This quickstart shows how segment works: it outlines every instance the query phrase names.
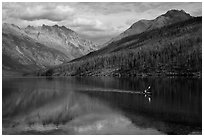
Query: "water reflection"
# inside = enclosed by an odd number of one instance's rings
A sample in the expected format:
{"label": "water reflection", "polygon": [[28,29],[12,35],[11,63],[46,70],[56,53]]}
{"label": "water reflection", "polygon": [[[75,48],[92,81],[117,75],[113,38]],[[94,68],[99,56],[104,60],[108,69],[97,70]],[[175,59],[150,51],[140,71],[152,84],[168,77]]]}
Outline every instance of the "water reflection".
{"label": "water reflection", "polygon": [[148,98],[148,102],[151,103],[151,97],[146,97]]}
{"label": "water reflection", "polygon": [[[104,77],[92,77],[82,78],[78,77],[76,78],[58,78],[49,80],[38,78],[33,79],[29,78],[19,79],[3,79],[3,98],[2,102],[3,130],[3,134],[159,134],[163,133],[172,134],[187,134],[195,130],[201,130],[202,116],[201,79],[168,79],[170,78],[127,79]],[[143,94],[144,89],[150,85],[151,85],[151,94]]]}

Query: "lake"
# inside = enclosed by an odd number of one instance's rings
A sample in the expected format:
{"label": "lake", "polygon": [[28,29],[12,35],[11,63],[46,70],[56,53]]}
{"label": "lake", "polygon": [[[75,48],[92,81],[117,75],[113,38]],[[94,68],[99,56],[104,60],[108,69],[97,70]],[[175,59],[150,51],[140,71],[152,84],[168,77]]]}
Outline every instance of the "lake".
{"label": "lake", "polygon": [[[3,134],[140,134],[138,135],[146,134],[150,135],[154,134],[201,134],[202,126],[202,78],[189,78],[161,77],[139,78],[126,78],[104,77],[60,77],[58,78],[2,78],[2,124]],[[141,93],[150,86],[151,94],[145,94]]]}

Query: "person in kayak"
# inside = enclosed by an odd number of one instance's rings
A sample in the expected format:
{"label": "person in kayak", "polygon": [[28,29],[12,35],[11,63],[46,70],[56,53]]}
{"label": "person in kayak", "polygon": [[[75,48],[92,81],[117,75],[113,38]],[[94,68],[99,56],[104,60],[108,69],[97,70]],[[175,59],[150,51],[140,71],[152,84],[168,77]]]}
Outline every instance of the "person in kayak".
{"label": "person in kayak", "polygon": [[152,87],[149,86],[148,88],[143,91],[143,94],[151,94],[150,89]]}

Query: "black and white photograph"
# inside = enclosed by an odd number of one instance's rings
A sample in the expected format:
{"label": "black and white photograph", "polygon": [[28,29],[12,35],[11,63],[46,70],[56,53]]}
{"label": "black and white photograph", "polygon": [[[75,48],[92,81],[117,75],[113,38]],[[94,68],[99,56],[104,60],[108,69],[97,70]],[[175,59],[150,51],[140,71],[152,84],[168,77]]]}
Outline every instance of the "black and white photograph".
{"label": "black and white photograph", "polygon": [[202,2],[148,2],[102,1],[52,2],[10,2],[2,1],[2,57],[2,98],[1,102],[2,120],[1,135],[202,135]]}

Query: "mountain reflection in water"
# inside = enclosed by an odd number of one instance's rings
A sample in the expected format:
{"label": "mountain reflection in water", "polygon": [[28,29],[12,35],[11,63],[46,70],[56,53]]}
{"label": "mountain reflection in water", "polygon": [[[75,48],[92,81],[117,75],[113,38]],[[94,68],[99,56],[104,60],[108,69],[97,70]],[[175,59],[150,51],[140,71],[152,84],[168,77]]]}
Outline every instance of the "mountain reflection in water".
{"label": "mountain reflection in water", "polygon": [[[201,132],[202,118],[202,90],[201,79],[189,78],[128,78],[94,77],[78,78],[71,77],[73,78],[55,78],[50,80],[42,78],[3,78],[3,96],[2,101],[3,130],[3,134],[189,134],[193,132]],[[142,91],[150,85],[151,85],[151,89],[152,95],[139,94]]]}

